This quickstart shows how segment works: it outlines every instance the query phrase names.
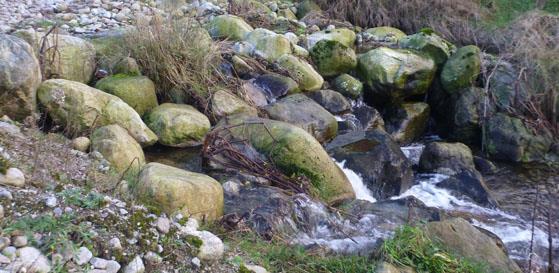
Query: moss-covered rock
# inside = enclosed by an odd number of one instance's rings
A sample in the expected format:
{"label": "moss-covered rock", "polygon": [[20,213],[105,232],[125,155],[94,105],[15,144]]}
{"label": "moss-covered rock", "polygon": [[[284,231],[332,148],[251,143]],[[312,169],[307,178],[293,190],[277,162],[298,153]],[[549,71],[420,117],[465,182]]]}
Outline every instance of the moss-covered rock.
{"label": "moss-covered rock", "polygon": [[141,74],[140,68],[138,64],[134,58],[129,57],[125,57],[116,63],[113,67],[112,72],[115,74],[124,74],[132,76],[140,76]]}
{"label": "moss-covered rock", "polygon": [[429,87],[435,75],[436,69],[434,61],[427,57],[420,55],[413,51],[400,49],[392,49],[384,47],[380,47],[359,56],[358,61],[358,71],[365,82],[370,88],[370,98],[376,103],[380,103],[384,101],[399,101],[412,95],[424,94]]}
{"label": "moss-covered rock", "polygon": [[237,41],[243,40],[247,34],[254,30],[253,28],[241,18],[233,15],[219,15],[212,19],[209,23],[207,28],[210,35],[214,38],[228,39],[232,40]]}
{"label": "moss-covered rock", "polygon": [[[292,177],[303,175],[310,179],[313,192],[321,199],[330,204],[339,202],[343,200],[355,197],[352,187],[347,178],[342,171],[332,160],[317,140],[311,135],[299,127],[284,122],[254,117],[235,116],[222,121],[214,130],[219,130],[224,133],[230,132],[235,139],[246,140],[249,145],[265,156],[286,175]],[[221,130],[225,126],[229,126],[230,130]]]}
{"label": "moss-covered rock", "polygon": [[363,91],[363,83],[349,74],[342,74],[334,79],[333,83],[334,89],[342,94],[347,97],[354,99],[360,97]]}
{"label": "moss-covered rock", "polygon": [[317,42],[310,52],[311,59],[317,67],[319,73],[324,76],[333,76],[350,71],[357,66],[357,58],[354,50],[334,40],[322,40]]}
{"label": "moss-covered rock", "polygon": [[421,171],[428,172],[444,173],[449,175],[453,175],[465,171],[477,172],[476,171],[472,152],[469,147],[461,143],[431,142],[425,146],[425,148],[420,158],[419,165]]}
{"label": "moss-covered rock", "polygon": [[330,30],[326,30],[315,32],[307,36],[307,49],[312,49],[319,41],[323,40],[336,41],[344,45],[344,46],[352,48],[356,40],[356,36],[355,32],[347,28],[338,28]]}
{"label": "moss-covered rock", "polygon": [[238,97],[231,93],[227,91],[223,90],[219,90],[213,94],[210,103],[212,114],[218,119],[229,115],[238,114],[242,113],[247,115],[256,116],[257,114],[257,110]]}
{"label": "moss-covered rock", "polygon": [[41,83],[42,77],[38,61],[34,54],[32,47],[25,41],[15,36],[0,34],[0,116],[7,115],[13,119],[20,121],[35,112],[36,108],[36,90]]}
{"label": "moss-covered rock", "polygon": [[509,116],[502,113],[497,113],[489,118],[485,127],[485,151],[493,158],[501,160],[526,163],[531,162],[544,161],[546,156],[550,149],[553,142],[551,133],[543,129],[536,133],[525,125],[521,119]]}
{"label": "moss-covered rock", "polygon": [[283,8],[285,9],[280,9],[277,11],[277,15],[280,17],[283,17],[289,20],[296,20],[298,19],[295,13],[288,8]]}
{"label": "moss-covered rock", "polygon": [[128,104],[130,106],[141,116],[143,116],[158,105],[155,89],[155,84],[148,78],[144,76],[128,76],[124,74],[119,74],[104,78],[97,82],[95,86],[96,88],[118,97]]}
{"label": "moss-covered rock", "polygon": [[[481,139],[481,128],[480,124],[483,111],[483,89],[476,87],[470,87],[458,91],[452,97],[452,109],[450,117],[451,118],[450,127],[449,138],[453,140],[463,142],[467,144],[479,144]],[[486,112],[491,112],[488,108]]]}
{"label": "moss-covered rock", "polygon": [[297,7],[297,11],[296,16],[300,19],[304,17],[308,14],[312,12],[322,12],[321,8],[313,1],[311,0],[305,0],[301,2],[300,2]]}
{"label": "moss-covered rock", "polygon": [[91,136],[91,147],[92,151],[96,151],[102,154],[105,159],[111,163],[111,167],[120,174],[126,173],[134,176],[139,172],[141,168],[145,163],[144,153],[141,146],[129,135],[127,131],[118,125],[108,125],[96,129]]}
{"label": "moss-covered rock", "polygon": [[429,118],[430,109],[428,104],[421,102],[408,102],[397,106],[392,106],[387,109],[384,116],[385,118],[385,127],[387,132],[390,133],[395,141],[403,145],[408,144],[422,135],[426,129]]}
{"label": "moss-covered rock", "polygon": [[453,45],[439,36],[433,33],[427,33],[421,32],[416,34],[411,35],[401,38],[399,42],[401,48],[412,49],[426,54],[432,58],[435,62],[438,68],[441,68],[452,53],[454,49]]}
{"label": "moss-covered rock", "polygon": [[38,100],[45,108],[46,113],[50,116],[55,123],[64,126],[68,132],[75,133],[85,133],[97,126],[116,124],[127,130],[130,135],[139,143],[143,146],[151,145],[157,141],[157,137],[144,123],[136,111],[118,97],[112,95],[78,82],[60,79],[52,79],[43,82],[40,86],[37,92]]}
{"label": "moss-covered rock", "polygon": [[324,80],[320,74],[314,70],[314,69],[310,64],[305,61],[290,54],[286,54],[279,58],[278,61],[279,66],[286,70],[289,73],[290,77],[298,83],[299,87],[302,91],[311,91],[318,90],[323,86]]}
{"label": "moss-covered rock", "polygon": [[406,36],[406,33],[405,33],[399,29],[392,27],[384,26],[379,27],[370,28],[365,31],[367,40],[371,40],[380,44],[384,44],[384,46],[393,45],[397,45],[400,40]]}
{"label": "moss-covered rock", "polygon": [[263,28],[259,28],[247,34],[245,41],[253,46],[253,54],[257,56],[265,59],[271,62],[276,60],[284,54],[288,54],[292,52],[291,45],[290,41],[284,36]]}
{"label": "moss-covered rock", "polygon": [[326,89],[324,90],[315,91],[306,93],[304,94],[315,101],[331,113],[334,114],[342,114],[351,111],[352,108],[350,103],[341,93],[331,90]]}
{"label": "moss-covered rock", "polygon": [[481,51],[477,46],[469,45],[458,49],[455,54],[452,55],[444,65],[440,75],[442,87],[451,94],[459,90],[473,85],[481,71]]}
{"label": "moss-covered rock", "polygon": [[186,147],[199,145],[203,140],[211,125],[207,117],[190,105],[180,104],[164,103],[151,111],[147,117],[146,122],[149,128],[153,130],[158,135],[160,144],[175,147]]}
{"label": "moss-covered rock", "polygon": [[295,94],[286,97],[262,108],[271,119],[286,122],[297,126],[303,129],[315,137],[320,142],[325,142],[334,138],[337,134],[338,125],[335,117],[320,105],[303,94]]}
{"label": "moss-covered rock", "polygon": [[223,213],[223,190],[219,182],[204,174],[196,173],[165,165],[158,163],[149,163],[142,168],[140,174],[136,192],[139,200],[147,205],[155,207],[168,214],[181,213],[186,216],[194,217],[198,219],[213,220],[219,218]]}

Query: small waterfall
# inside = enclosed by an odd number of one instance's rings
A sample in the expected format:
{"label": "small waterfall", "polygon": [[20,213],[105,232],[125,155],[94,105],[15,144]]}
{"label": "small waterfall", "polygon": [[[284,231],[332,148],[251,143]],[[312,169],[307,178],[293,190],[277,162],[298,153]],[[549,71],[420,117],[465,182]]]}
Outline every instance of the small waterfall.
{"label": "small waterfall", "polygon": [[352,170],[344,167],[345,165],[345,160],[341,162],[337,162],[334,158],[333,161],[340,167],[350,182],[354,191],[356,195],[356,199],[369,201],[373,203],[377,200],[373,197],[371,192],[364,183],[362,177],[358,174]]}

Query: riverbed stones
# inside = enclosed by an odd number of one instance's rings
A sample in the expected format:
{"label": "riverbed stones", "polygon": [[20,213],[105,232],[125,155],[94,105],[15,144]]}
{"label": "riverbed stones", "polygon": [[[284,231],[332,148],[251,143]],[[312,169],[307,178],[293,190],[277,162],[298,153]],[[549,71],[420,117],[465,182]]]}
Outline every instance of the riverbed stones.
{"label": "riverbed stones", "polygon": [[210,103],[212,114],[218,119],[230,115],[243,113],[242,114],[257,116],[257,110],[235,95],[227,91],[223,90],[219,90],[212,95]]}
{"label": "riverbed stones", "polygon": [[338,92],[328,89],[324,89],[326,90],[322,90],[310,92],[306,92],[305,95],[312,99],[323,107],[331,113],[334,114],[339,114],[349,112],[352,108],[350,103],[343,95]]}
{"label": "riverbed stones", "polygon": [[420,32],[420,33],[415,34],[404,37],[400,39],[399,44],[401,48],[411,49],[426,54],[432,58],[439,69],[442,69],[442,67],[446,61],[450,56],[454,50],[454,46],[439,36],[433,33]]}
{"label": "riverbed stones", "polygon": [[190,105],[180,104],[165,103],[154,108],[147,116],[146,121],[148,127],[154,131],[158,136],[160,143],[167,146],[176,147],[187,147],[200,145],[211,126],[209,119],[203,114]]}
{"label": "riverbed stones", "polygon": [[319,73],[324,76],[334,76],[339,74],[348,72],[357,66],[357,58],[355,52],[350,48],[335,40],[321,40],[316,43],[314,47],[310,50],[310,55],[313,62],[317,67]]}
{"label": "riverbed stones", "polygon": [[36,111],[36,90],[40,84],[42,77],[38,61],[34,54],[32,47],[23,40],[15,36],[0,34],[0,116],[6,115],[19,122]]}
{"label": "riverbed stones", "polygon": [[465,220],[460,218],[456,218],[448,220],[428,223],[425,228],[426,235],[433,240],[439,242],[450,251],[468,259],[486,264],[492,272],[501,272],[501,271],[518,273],[522,272],[516,263],[510,259],[507,255],[497,244],[492,238],[477,229]]}
{"label": "riverbed stones", "polygon": [[144,273],[145,271],[145,267],[142,258],[139,256],[135,256],[134,258],[123,270],[124,273]]}
{"label": "riverbed stones", "polygon": [[363,91],[363,83],[354,77],[348,74],[342,74],[334,79],[333,84],[333,88],[345,96],[352,99],[356,99],[360,97]]}
{"label": "riverbed stones", "polygon": [[551,133],[544,129],[536,133],[525,125],[521,119],[509,116],[503,113],[497,113],[490,117],[487,122],[486,129],[485,149],[492,158],[502,160],[514,162],[521,162],[525,163],[532,162],[543,161],[550,149],[552,144],[552,140]]}
{"label": "riverbed stones", "polygon": [[307,36],[307,49],[312,50],[316,44],[320,41],[324,40],[331,41],[335,41],[341,43],[344,47],[352,48],[355,42],[356,38],[356,34],[351,30],[347,28],[335,28],[337,29],[326,30],[315,32]]}
{"label": "riverbed stones", "polygon": [[14,272],[19,271],[23,269],[27,272],[46,273],[50,272],[51,268],[49,260],[45,256],[41,254],[40,250],[33,247],[23,247],[18,249],[15,253],[15,260],[3,269],[9,272]]}
{"label": "riverbed stones", "polygon": [[104,159],[110,162],[112,167],[120,174],[127,172],[130,174],[137,174],[145,163],[145,157],[141,146],[131,137],[127,131],[118,125],[113,124],[98,128],[91,134],[91,147],[92,151],[96,151],[102,154]]}
{"label": "riverbed stones", "polygon": [[430,86],[435,75],[436,67],[433,60],[409,50],[380,47],[361,55],[358,59],[358,71],[365,82],[370,88],[370,92],[367,94],[370,100],[376,104],[388,101],[399,101],[411,96],[424,94]]}
{"label": "riverbed stones", "polygon": [[481,50],[476,46],[470,45],[458,49],[455,54],[453,54],[443,66],[440,77],[442,86],[449,94],[451,94],[459,90],[473,85],[481,71]]}
{"label": "riverbed stones", "polygon": [[426,145],[420,158],[419,166],[421,171],[428,172],[434,172],[452,175],[464,171],[476,171],[473,159],[473,154],[469,147],[461,143],[432,142]]}
{"label": "riverbed stones", "polygon": [[258,28],[253,31],[247,34],[245,41],[252,45],[253,49],[253,54],[259,57],[271,62],[275,61],[284,54],[288,54],[292,52],[291,43],[285,36],[281,35],[269,30],[261,28]]}
{"label": "riverbed stones", "polygon": [[157,137],[144,123],[136,111],[118,97],[104,92],[81,83],[62,79],[51,79],[42,83],[37,92],[39,102],[44,106],[47,113],[53,120],[57,124],[65,126],[67,131],[78,133],[84,133],[96,126],[102,126],[112,124],[117,124],[126,129],[131,136],[139,143],[143,146],[149,146],[157,141]]}
{"label": "riverbed stones", "polygon": [[[354,193],[350,183],[339,167],[334,163],[318,141],[306,131],[299,127],[284,122],[252,117],[235,116],[223,121],[213,130],[219,130],[225,126],[232,126],[229,130],[233,139],[244,139],[251,148],[275,164],[278,169],[288,176],[299,175],[305,175],[311,182],[311,186],[321,200],[331,204],[355,197]],[[209,157],[210,165],[216,168],[220,168],[219,162],[212,162]],[[250,148],[244,147],[243,149],[248,152]]]}
{"label": "riverbed stones", "polygon": [[118,97],[128,104],[130,106],[141,116],[143,116],[158,105],[155,89],[155,84],[148,78],[144,76],[129,76],[122,74],[118,74],[112,76],[106,77],[97,82],[95,86],[98,89]]}
{"label": "riverbed stones", "polygon": [[345,166],[362,176],[363,181],[372,192],[374,197],[378,199],[384,199],[401,194],[412,186],[413,182],[413,174],[410,163],[402,152],[400,148],[384,130],[375,129],[373,130],[352,132],[339,136],[326,146],[328,151],[338,162],[345,161]]}
{"label": "riverbed stones", "polygon": [[277,120],[289,123],[299,127],[303,129],[315,137],[320,143],[325,142],[335,137],[338,129],[336,118],[319,104],[310,98],[302,94],[294,94],[281,99],[274,103],[266,106],[262,108],[266,113],[270,119]]}
{"label": "riverbed stones", "polygon": [[286,54],[279,58],[278,61],[279,66],[287,71],[289,75],[294,81],[298,83],[300,89],[304,91],[313,91],[318,90],[323,86],[324,80],[320,74],[314,70],[314,68],[307,62],[301,59],[290,54]]}
{"label": "riverbed stones", "polygon": [[140,174],[139,178],[137,194],[140,201],[157,208],[168,214],[181,213],[184,215],[189,215],[195,218],[211,220],[220,217],[223,213],[223,190],[220,183],[205,174],[191,172],[158,163],[153,162],[144,166]]}
{"label": "riverbed stones", "polygon": [[394,140],[400,144],[405,145],[410,143],[423,135],[428,123],[430,111],[430,108],[428,104],[421,102],[407,102],[397,106],[388,107],[384,114],[385,128],[388,133],[390,133]]}
{"label": "riverbed stones", "polygon": [[268,102],[274,101],[278,98],[284,96],[288,94],[292,94],[296,93],[300,91],[297,83],[292,79],[288,77],[281,75],[273,73],[269,73],[258,76],[254,79],[253,84],[258,87],[262,90]]}
{"label": "riverbed stones", "polygon": [[228,39],[232,40],[237,41],[243,40],[247,34],[254,30],[253,28],[241,18],[233,15],[220,15],[213,18],[208,25],[208,31],[210,35],[214,38]]}

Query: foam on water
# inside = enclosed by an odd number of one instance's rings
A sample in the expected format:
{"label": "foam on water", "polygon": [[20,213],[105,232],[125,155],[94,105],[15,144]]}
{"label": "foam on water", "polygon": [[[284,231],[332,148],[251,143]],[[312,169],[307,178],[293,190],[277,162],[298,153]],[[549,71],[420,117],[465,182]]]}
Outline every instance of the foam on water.
{"label": "foam on water", "polygon": [[356,199],[365,200],[371,202],[376,202],[376,199],[373,197],[371,192],[364,183],[362,177],[351,169],[345,168],[345,160],[341,162],[337,162],[334,158],[333,161],[340,167],[350,182],[354,191],[356,195]]}

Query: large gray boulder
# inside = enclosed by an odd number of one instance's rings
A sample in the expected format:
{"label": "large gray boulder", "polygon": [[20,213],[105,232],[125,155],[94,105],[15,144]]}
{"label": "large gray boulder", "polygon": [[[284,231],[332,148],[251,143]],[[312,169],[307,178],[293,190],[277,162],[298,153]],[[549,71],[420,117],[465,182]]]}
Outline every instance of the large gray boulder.
{"label": "large gray boulder", "polygon": [[61,79],[53,79],[42,82],[37,92],[38,99],[48,115],[52,118],[55,123],[64,126],[67,131],[71,133],[85,133],[95,127],[113,124],[117,124],[128,131],[129,134],[139,143],[143,146],[149,146],[157,141],[157,137],[144,123],[136,111],[118,97],[88,86],[82,83]]}
{"label": "large gray boulder", "polygon": [[34,54],[32,47],[22,39],[9,35],[0,34],[0,116],[6,115],[15,120],[21,121],[36,110],[36,90],[41,83],[42,77],[38,61]]}

